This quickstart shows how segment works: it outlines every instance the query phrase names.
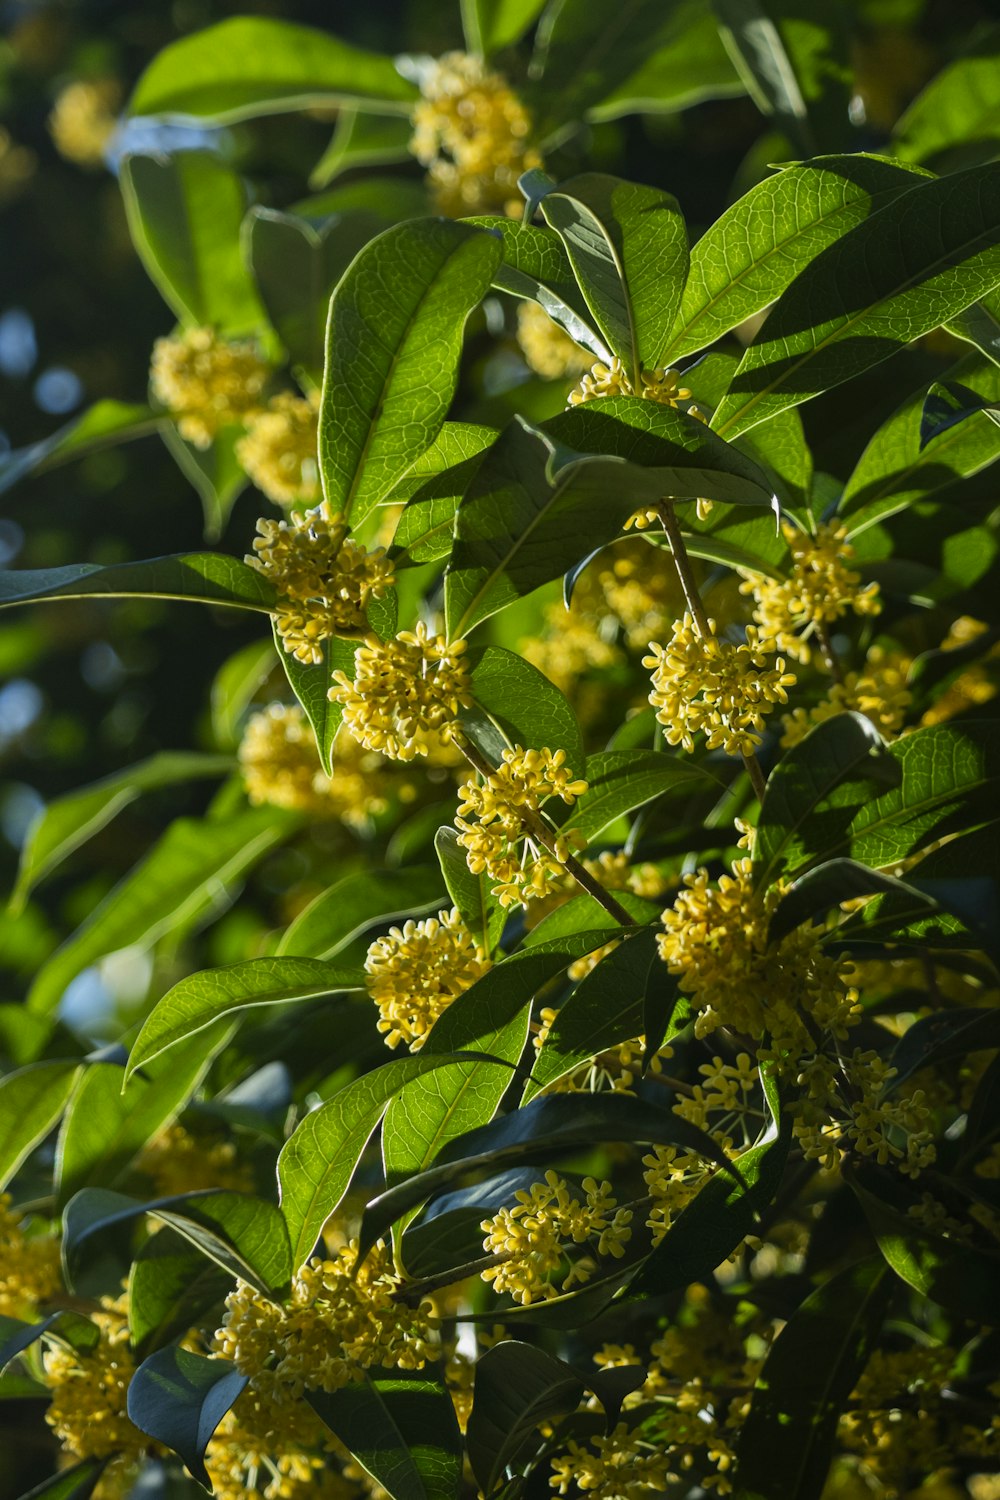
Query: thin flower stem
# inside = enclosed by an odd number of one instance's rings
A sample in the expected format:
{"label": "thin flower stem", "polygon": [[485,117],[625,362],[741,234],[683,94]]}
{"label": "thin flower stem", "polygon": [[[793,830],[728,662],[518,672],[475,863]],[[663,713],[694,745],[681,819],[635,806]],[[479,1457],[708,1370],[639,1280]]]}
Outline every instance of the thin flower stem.
{"label": "thin flower stem", "polygon": [[[710,639],[713,634],[671,500],[665,498],[658,507],[660,520],[668,540],[676,569],[688,608],[702,639]],[[741,755],[756,797],[761,802],[766,788],[765,779],[759,762],[754,752]]]}
{"label": "thin flower stem", "polygon": [[[631,916],[600,883],[585,868],[571,853],[560,862],[581,888],[597,901],[619,925],[627,928],[635,925]],[[522,815],[525,831],[558,859],[557,847],[558,834],[540,815],[522,809]],[[476,771],[485,778],[493,774],[496,768],[463,736],[455,741],[466,758]]]}
{"label": "thin flower stem", "polygon": [[843,672],[832,641],[827,622],[824,620],[816,621],[816,632],[825,664],[836,682],[843,683]]}

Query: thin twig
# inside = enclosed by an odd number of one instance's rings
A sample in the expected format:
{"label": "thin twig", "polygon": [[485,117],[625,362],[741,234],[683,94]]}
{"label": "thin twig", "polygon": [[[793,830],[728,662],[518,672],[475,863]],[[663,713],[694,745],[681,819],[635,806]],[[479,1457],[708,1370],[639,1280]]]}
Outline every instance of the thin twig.
{"label": "thin twig", "polygon": [[827,622],[823,620],[818,620],[815,625],[817,638],[819,642],[825,664],[836,682],[842,683],[844,679],[841,665],[832,641]]}

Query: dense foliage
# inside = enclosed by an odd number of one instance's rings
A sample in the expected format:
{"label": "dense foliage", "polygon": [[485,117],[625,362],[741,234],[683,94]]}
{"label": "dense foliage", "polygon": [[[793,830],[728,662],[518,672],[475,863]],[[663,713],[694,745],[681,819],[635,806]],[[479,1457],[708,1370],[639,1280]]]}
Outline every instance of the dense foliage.
{"label": "dense foliage", "polygon": [[[204,707],[200,724],[90,785],[49,799],[26,831],[3,935],[10,988],[0,1009],[0,1401],[42,1450],[23,1482],[38,1496],[382,1497],[400,1500],[720,1493],[774,1499],[1000,1495],[1000,991],[998,987],[998,519],[990,467],[1000,455],[1000,28],[955,29],[944,56],[921,33],[923,7],[644,0],[462,0],[463,41],[396,57],[268,14],[229,18],[169,42],[148,61],[125,109],[109,78],[80,76],[60,93],[49,127],[58,149],[82,167],[115,166],[133,249],[177,323],[153,343],[147,400],[99,400],[57,432],[3,456],[0,483],[21,504],[28,563],[0,571],[0,599],[44,626],[68,606],[135,642],[195,605],[173,669]],[[97,454],[155,432],[202,499],[206,549],[74,560],[31,548],[32,496],[54,469],[69,490]],[[671,149],[702,100],[767,124],[694,233],[672,191]],[[334,130],[305,187],[287,163],[254,169],[248,128],[292,115]],[[641,115],[645,149],[621,151]]]}

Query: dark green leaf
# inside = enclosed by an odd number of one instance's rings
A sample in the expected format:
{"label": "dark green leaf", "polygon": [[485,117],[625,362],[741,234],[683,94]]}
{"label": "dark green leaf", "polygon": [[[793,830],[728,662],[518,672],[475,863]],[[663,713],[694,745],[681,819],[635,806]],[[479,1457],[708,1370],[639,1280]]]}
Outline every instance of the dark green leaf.
{"label": "dark green leaf", "polygon": [[889,1061],[895,1071],[888,1088],[894,1092],[908,1078],[925,1067],[937,1069],[940,1064],[975,1052],[1000,1046],[1000,1012],[989,1007],[957,1007],[950,1010],[936,1012],[922,1017],[909,1026],[892,1050]]}
{"label": "dark green leaf", "polygon": [[96,1323],[78,1312],[66,1309],[57,1311],[31,1324],[6,1316],[0,1317],[0,1370],[3,1370],[42,1337],[47,1335],[80,1352],[90,1352],[100,1339],[100,1331]]}
{"label": "dark green leaf", "polygon": [[162,49],[140,79],[128,106],[130,115],[192,115],[223,121],[354,100],[375,100],[391,111],[406,113],[417,89],[397,72],[390,58],[359,49],[328,33],[268,17],[234,17],[186,36]]}
{"label": "dark green leaf", "polygon": [[278,1005],[328,996],[359,987],[359,976],[314,958],[278,956],[247,960],[190,975],[178,982],[158,1001],[143,1024],[132,1048],[124,1081],[130,1083],[139,1069],[143,1069],[155,1058],[226,1017],[254,1007]]}
{"label": "dark green leaf", "polygon": [[218,155],[202,149],[162,155],[126,155],[121,163],[120,180],[133,241],[147,272],[181,322],[215,327],[227,336],[257,331],[264,313],[240,252],[240,226],[249,204],[244,181]]}
{"label": "dark green leaf", "polygon": [[629,114],[673,114],[703,100],[743,93],[743,86],[722,43],[712,13],[702,0],[680,0],[660,10],[659,26],[634,70],[588,110],[588,119],[603,121]]}
{"label": "dark green leaf", "polygon": [[248,484],[248,478],[237,456],[237,446],[244,433],[242,426],[228,425],[220,430],[208,448],[202,449],[182,437],[177,427],[168,422],[161,426],[161,436],[173,459],[200,497],[204,520],[204,537],[207,542],[219,541],[236,501]]}
{"label": "dark green leaf", "polygon": [[93,1494],[109,1461],[105,1458],[88,1458],[44,1481],[21,1496],[19,1500],[88,1500]]}
{"label": "dark green leaf", "polygon": [[533,23],[544,6],[546,0],[460,0],[463,28],[469,52],[487,57],[516,43]]}
{"label": "dark green leaf", "polygon": [[582,1375],[565,1362],[539,1348],[507,1338],[486,1351],[476,1364],[473,1410],[468,1423],[467,1442],[470,1463],[482,1494],[491,1497],[508,1467],[516,1468],[535,1453],[541,1440],[538,1430],[540,1423],[575,1410],[586,1387]]}
{"label": "dark green leaf", "polygon": [[129,1327],[132,1341],[140,1357],[182,1336],[221,1303],[232,1287],[231,1275],[206,1258],[199,1250],[172,1229],[164,1225],[157,1234],[151,1236],[134,1261],[129,1278]]}
{"label": "dark green leaf", "polygon": [[440,827],[435,837],[435,846],[444,880],[454,907],[458,910],[466,927],[487,954],[492,955],[506,921],[506,912],[491,892],[489,878],[485,871],[475,876],[469,870],[465,852],[457,842],[457,831],[451,827]]}
{"label": "dark green leaf", "polygon": [[431,865],[387,871],[374,870],[344,877],[319,894],[287,928],[277,948],[278,955],[298,955],[327,960],[332,958],[375,921],[384,921],[425,912],[441,904],[444,891],[439,873]]}
{"label": "dark green leaf", "polygon": [[334,761],[334,743],[343,718],[343,708],[340,702],[328,697],[333,670],[342,670],[353,679],[357,641],[333,636],[322,642],[323,660],[318,663],[303,663],[285,650],[275,628],[275,645],[290,686],[313,728],[321,764],[327,775],[335,774]]}
{"label": "dark green leaf", "polygon": [[127,441],[158,430],[165,420],[144,404],[126,403],[115,400],[101,400],[48,437],[19,450],[11,450],[0,457],[0,495],[26,476],[56,467],[105,446]]}
{"label": "dark green leaf", "polygon": [[902,160],[924,162],[952,147],[979,143],[991,154],[995,154],[1000,130],[1000,26],[995,25],[976,32],[970,46],[956,59],[937,73],[896,122],[893,133],[893,145],[896,153]]}
{"label": "dark green leaf", "polygon": [[801,924],[823,917],[833,908],[845,902],[888,893],[900,898],[909,906],[935,913],[942,911],[940,904],[929,894],[895,877],[845,858],[836,858],[817,865],[789,884],[771,919],[768,936],[771,943],[777,943]]}
{"label": "dark green leaf", "polygon": [[525,748],[563,748],[572,769],[582,767],[585,759],[580,728],[572,708],[565,696],[536,668],[516,653],[502,647],[489,646],[471,673],[472,689],[477,706],[485,710],[509,739]]}
{"label": "dark green leaf", "polygon": [[992,165],[921,182],[853,228],[817,256],[785,291],[742,361],[730,389],[712,418],[715,430],[732,438],[787,407],[800,403],[867,370],[992,290],[1000,280],[1000,169]]}
{"label": "dark green leaf", "polygon": [[0,1188],[5,1188],[33,1148],[47,1135],[60,1117],[76,1081],[78,1064],[72,1061],[39,1062],[10,1073],[0,1081]]}
{"label": "dark green leaf", "polygon": [[84,564],[37,570],[6,570],[0,573],[0,607],[38,600],[94,596],[113,597],[146,597],[185,600],[269,612],[275,601],[274,590],[261,573],[230,557],[220,553],[193,553],[107,566]]}
{"label": "dark green leaf", "polygon": [[463,221],[489,230],[502,241],[503,257],[493,274],[493,285],[520,299],[537,301],[550,318],[596,359],[610,360],[611,352],[593,326],[591,317],[573,274],[573,269],[559,236],[551,229],[498,216],[475,216]]}
{"label": "dark green leaf", "polygon": [[345,1387],[332,1394],[309,1392],[306,1399],[325,1423],[346,1446],[365,1471],[394,1500],[457,1500],[461,1483],[462,1442],[451,1396],[442,1383],[423,1375],[388,1372]]}
{"label": "dark green leaf", "polygon": [[874,1346],[888,1306],[893,1284],[878,1256],[847,1267],[805,1298],[784,1326],[768,1354],[754,1388],[749,1413],[740,1432],[737,1450],[741,1490],[773,1500],[819,1500],[828,1472],[838,1420]]}
{"label": "dark green leaf", "polygon": [[667,753],[649,750],[612,750],[587,757],[585,775],[590,789],[573,807],[563,827],[577,829],[590,842],[619,817],[675,789],[690,796],[699,788],[710,790],[714,783],[711,773],[685,759]]}
{"label": "dark green leaf", "polygon": [[127,1406],[129,1419],[141,1430],[176,1453],[195,1479],[210,1489],[211,1482],[204,1463],[205,1451],[217,1427],[248,1383],[249,1378],[228,1361],[216,1358],[210,1359],[169,1345],[154,1352],[139,1366],[128,1385]]}
{"label": "dark green leaf", "polygon": [[[320,419],[320,461],[327,501],[357,525],[382,501],[435,439],[445,419],[455,389],[465,320],[487,289],[501,254],[500,244],[488,233],[442,219],[419,219],[389,229],[368,244],[351,265],[333,293],[327,330],[327,359]],[[358,362],[359,348],[367,357]]]}

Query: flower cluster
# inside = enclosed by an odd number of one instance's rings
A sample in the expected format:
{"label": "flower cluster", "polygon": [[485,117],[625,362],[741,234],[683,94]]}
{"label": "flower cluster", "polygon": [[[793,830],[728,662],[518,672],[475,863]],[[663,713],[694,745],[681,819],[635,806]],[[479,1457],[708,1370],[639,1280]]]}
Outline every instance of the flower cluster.
{"label": "flower cluster", "polygon": [[700,417],[697,407],[693,405],[693,394],[691,390],[680,385],[680,372],[672,368],[658,368],[640,371],[640,389],[635,391],[622,360],[615,355],[609,365],[599,361],[592,364],[589,371],[569,394],[568,404],[575,405],[610,396],[623,395],[636,395],[675,408],[686,406],[689,415]]}
{"label": "flower cluster", "polygon": [[104,162],[106,150],[117,125],[116,112],[122,100],[122,87],[113,77],[93,80],[77,80],[64,87],[57,97],[48,121],[49,132],[56,148],[64,158],[88,169],[100,167]]}
{"label": "flower cluster", "polygon": [[486,973],[491,966],[486,954],[465,927],[458,911],[441,911],[436,918],[405,922],[403,928],[394,927],[370,945],[365,962],[367,990],[379,1009],[378,1029],[385,1034],[386,1045],[393,1048],[403,1041],[414,1052],[421,1047],[433,1025],[450,1003]]}
{"label": "flower cluster", "polygon": [[464,848],[470,871],[477,875],[485,870],[496,883],[492,889],[504,907],[543,896],[554,880],[561,879],[571,851],[572,836],[554,838],[554,853],[539,842],[540,808],[546,799],[556,796],[569,806],[587,791],[587,782],[575,776],[566,764],[565,750],[525,749],[519,746],[504,750],[501,765],[480,783],[470,778],[462,786],[456,822],[459,844]]}
{"label": "flower cluster", "polygon": [[482,1223],[485,1252],[502,1258],[480,1274],[499,1292],[506,1292],[523,1305],[553,1297],[589,1280],[597,1266],[591,1253],[570,1257],[570,1247],[589,1246],[600,1256],[622,1257],[631,1235],[632,1210],[618,1208],[609,1183],[587,1178],[581,1183],[582,1201],[563,1178],[550,1169],[545,1175],[545,1180],[515,1194],[516,1202]]}
{"label": "flower cluster", "polygon": [[794,674],[785,671],[784,659],[776,655],[776,644],[751,626],[747,627],[745,644],[734,645],[715,634],[715,621],[708,621],[713,634],[706,638],[700,634],[691,615],[687,613],[673,625],[672,637],[665,647],[653,641],[642,665],[653,669],[650,699],[668,743],[693,751],[696,735],[704,733],[708,749],[722,748],[729,755],[751,754],[760,743],[766,717],[777,705],[787,703],[787,688],[795,682]]}
{"label": "flower cluster", "polygon": [[252,553],[244,560],[266,576],[280,595],[274,621],[285,650],[302,662],[320,663],[323,659],[322,642],[334,635],[355,635],[367,628],[366,611],[372,600],[383,597],[395,581],[392,566],[381,549],[370,552],[350,538],[347,523],[324,503],[309,512],[295,513],[287,520],[259,519]]}
{"label": "flower cluster", "polygon": [[39,1306],[55,1295],[61,1285],[59,1243],[52,1235],[26,1235],[21,1214],[13,1209],[10,1194],[0,1194],[0,1316],[20,1318],[33,1315]]}
{"label": "flower cluster", "polygon": [[521,202],[517,195],[517,181],[525,171],[542,166],[541,156],[529,145],[531,121],[527,110],[500,74],[488,71],[480,59],[458,51],[447,53],[427,68],[421,81],[422,97],[413,112],[414,132],[409,146],[413,154],[428,170],[429,183],[438,212],[456,217],[495,212],[520,213]]}
{"label": "flower cluster", "polygon": [[842,1038],[858,1018],[857,993],[847,985],[836,962],[823,951],[820,929],[802,926],[773,944],[768,939],[769,922],[782,893],[778,884],[761,893],[753,884],[751,859],[741,858],[714,884],[704,868],[684,877],[684,888],[662,915],[664,930],[658,939],[660,956],[698,1008],[694,1034],[702,1038],[722,1026],[753,1038],[769,1037],[771,1053],[786,1067],[814,1049],[813,1033],[818,1029]]}
{"label": "flower cluster", "polygon": [[412,798],[413,788],[404,782],[395,786],[383,757],[365,749],[342,730],[333,742],[333,776],[328,776],[320,765],[314,733],[300,705],[274,704],[248,718],[238,752],[240,767],[248,798],[253,805],[269,804],[341,821],[360,832],[369,826],[371,818],[385,811],[393,791],[404,801]]}
{"label": "flower cluster", "polygon": [[225,340],[209,327],[195,327],[175,336],[160,338],[154,344],[150,376],[153,395],[175,418],[181,436],[200,448],[208,448],[222,427],[242,424],[258,411],[269,370],[253,340]]}
{"label": "flower cluster", "polygon": [[359,1267],[357,1248],[352,1242],[330,1260],[312,1259],[294,1276],[289,1306],[274,1304],[249,1284],[240,1281],[227,1298],[225,1318],[212,1343],[216,1353],[233,1361],[250,1379],[250,1390],[283,1405],[297,1402],[305,1390],[335,1391],[374,1366],[415,1370],[440,1357],[435,1320],[428,1304],[412,1307],[399,1297],[404,1285],[392,1269],[388,1251],[379,1243]]}
{"label": "flower cluster", "polygon": [[537,302],[525,300],[519,303],[517,313],[517,340],[526,362],[531,370],[547,379],[557,379],[577,376],[590,368],[592,356],[572,339],[569,334],[554,321]]}
{"label": "flower cluster", "polygon": [[212,1188],[237,1192],[252,1192],[254,1188],[253,1174],[247,1165],[239,1161],[235,1145],[230,1141],[193,1134],[177,1121],[164,1127],[147,1142],[138,1158],[137,1167],[150,1178],[157,1196],[167,1196]]}
{"label": "flower cluster", "polygon": [[622,660],[622,653],[612,642],[604,638],[598,625],[576,605],[576,600],[568,609],[558,602],[545,606],[545,632],[541,636],[525,638],[520,647],[522,654],[564,693],[572,689],[581,675],[588,670],[613,667]]}
{"label": "flower cluster", "polygon": [[370,635],[355,653],[355,675],[353,681],[342,671],[335,671],[329,699],[342,704],[344,728],[362,745],[396,760],[410,761],[418,756],[438,758],[459,734],[458,718],[461,708],[471,704],[471,683],[465,659],[465,641],[449,644],[442,636],[430,634],[421,621],[412,632],[402,632],[389,642]]}
{"label": "flower cluster", "polygon": [[310,399],[285,392],[272,397],[263,410],[254,413],[248,421],[246,435],[237,443],[236,454],[239,462],[253,483],[267,498],[280,505],[288,506],[298,503],[314,504],[321,497],[318,463],[318,399]]}
{"label": "flower cluster", "polygon": [[817,625],[827,625],[841,618],[848,610],[867,616],[877,615],[882,608],[878,585],[873,583],[862,588],[860,574],[847,566],[854,551],[846,540],[846,527],[832,523],[819,523],[814,537],[786,521],[781,527],[792,557],[788,578],[777,580],[758,575],[746,576],[740,591],[754,595],[754,618],[767,636],[774,638],[779,649],[802,663],[810,661],[809,636]]}
{"label": "flower cluster", "polygon": [[651,1440],[641,1427],[630,1429],[627,1423],[619,1422],[607,1437],[594,1435],[584,1446],[570,1438],[564,1452],[552,1460],[553,1473],[549,1484],[560,1495],[582,1491],[593,1500],[644,1500],[652,1491],[665,1491],[673,1475],[669,1457],[657,1440]]}
{"label": "flower cluster", "polygon": [[875,645],[869,651],[862,671],[846,673],[843,680],[832,684],[826,697],[810,709],[798,708],[782,718],[783,730],[781,746],[788,748],[800,742],[815,725],[846,711],[855,711],[865,715],[887,741],[894,738],[903,727],[907,710],[912,702],[912,694],[907,684],[909,660],[900,653],[887,651]]}
{"label": "flower cluster", "polygon": [[897,1071],[874,1051],[857,1049],[845,1056],[832,1057],[822,1053],[801,1060],[796,1082],[804,1092],[795,1105],[795,1135],[807,1158],[820,1161],[828,1170],[837,1166],[841,1152],[853,1151],[884,1166],[892,1164],[903,1174],[915,1178],[936,1159],[931,1114],[923,1089],[914,1086],[896,1096],[890,1088]]}

